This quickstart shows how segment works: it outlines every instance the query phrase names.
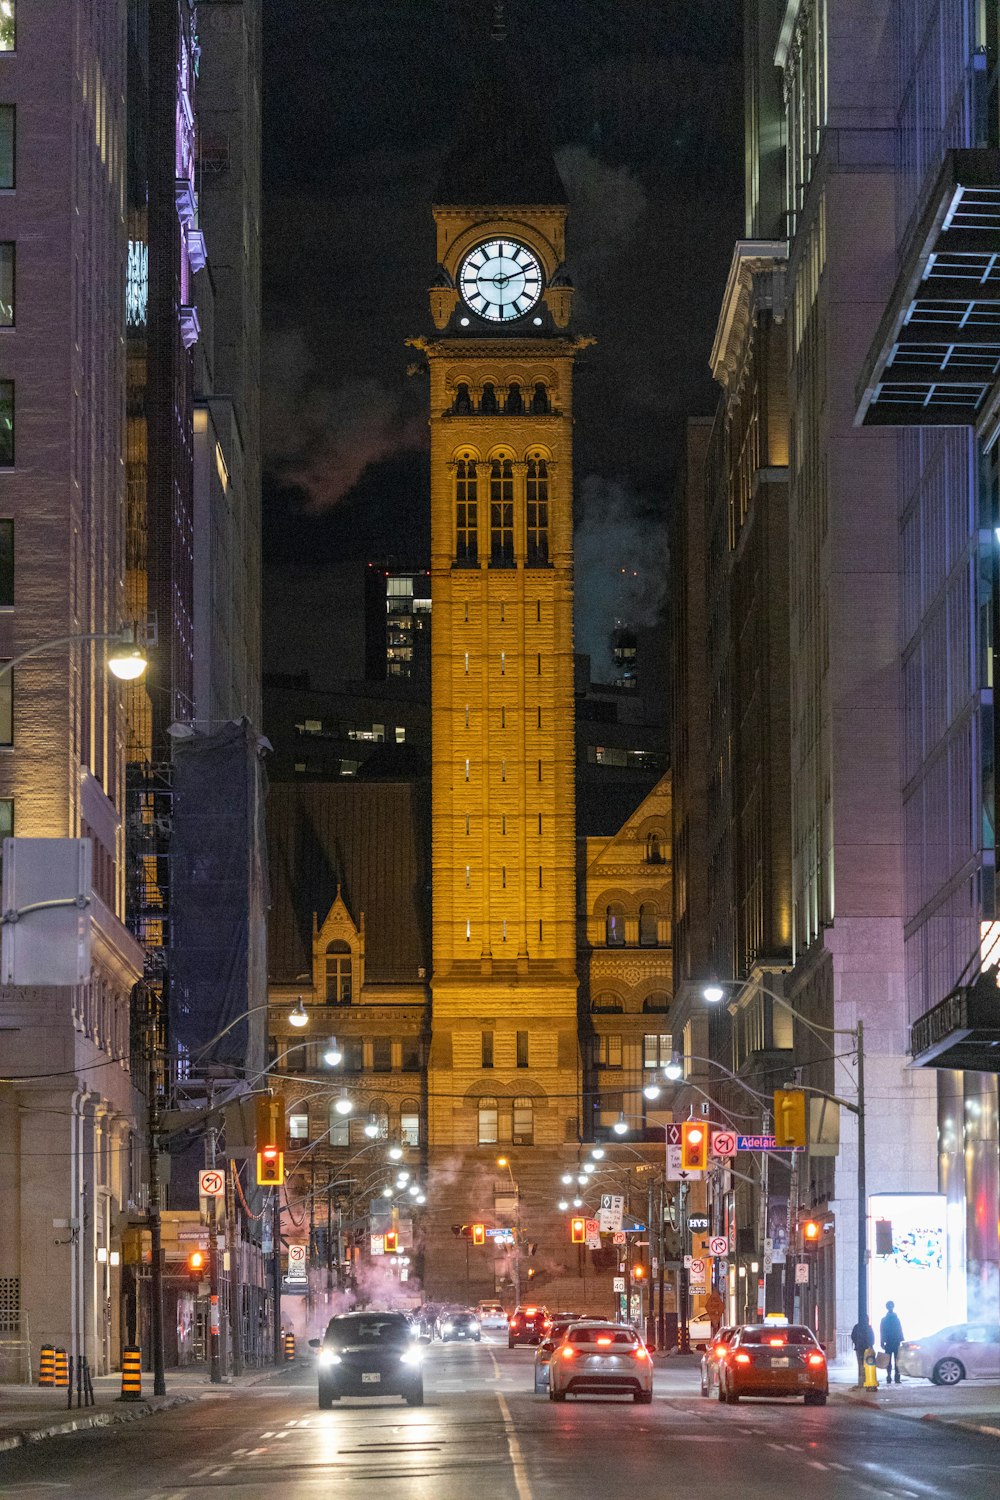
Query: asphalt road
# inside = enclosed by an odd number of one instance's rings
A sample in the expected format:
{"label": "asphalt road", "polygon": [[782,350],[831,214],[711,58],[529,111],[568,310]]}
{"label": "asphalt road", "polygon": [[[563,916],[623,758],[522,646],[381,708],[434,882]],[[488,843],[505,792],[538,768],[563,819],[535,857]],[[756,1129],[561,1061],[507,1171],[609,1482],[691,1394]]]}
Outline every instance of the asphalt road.
{"label": "asphalt road", "polygon": [[304,1360],[271,1382],[236,1392],[214,1392],[196,1403],[111,1429],[58,1438],[0,1457],[0,1496],[82,1500],[311,1500],[333,1496],[410,1500],[573,1500],[734,1495],[771,1500],[868,1496],[993,1500],[1000,1495],[1000,1443],[986,1436],[838,1405],[806,1409],[798,1403],[744,1401],[735,1409],[699,1397],[695,1370],[658,1369],[653,1407],[587,1398],[556,1405],[532,1394],[532,1350],[485,1344],[432,1346],[425,1361],[425,1406],[414,1410],[395,1400],[344,1402],[330,1412],[317,1410],[314,1372]]}

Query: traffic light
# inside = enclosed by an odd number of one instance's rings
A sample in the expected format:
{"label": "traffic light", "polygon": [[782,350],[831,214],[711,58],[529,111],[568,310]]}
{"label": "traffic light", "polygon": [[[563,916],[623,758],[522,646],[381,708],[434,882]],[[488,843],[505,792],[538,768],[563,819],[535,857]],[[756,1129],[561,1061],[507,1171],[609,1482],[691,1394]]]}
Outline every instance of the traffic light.
{"label": "traffic light", "polygon": [[398,1232],[393,1230],[385,1231],[384,1240],[384,1250],[386,1254],[393,1254],[398,1252]]}
{"label": "traffic light", "polygon": [[264,1186],[279,1186],[284,1182],[283,1147],[284,1120],[282,1099],[274,1095],[262,1094],[255,1098],[255,1112],[257,1167],[257,1184]]}
{"label": "traffic light", "polygon": [[186,1267],[190,1279],[195,1282],[199,1282],[207,1270],[207,1255],[200,1249],[193,1249],[187,1254]]}
{"label": "traffic light", "polygon": [[632,1271],[632,1280],[636,1283],[642,1283],[646,1278],[646,1267],[640,1263],[633,1266]]}
{"label": "traffic light", "polygon": [[779,1089],[774,1091],[773,1101],[774,1109],[774,1131],[776,1147],[781,1148],[795,1147],[804,1149],[807,1143],[806,1102],[804,1091],[799,1089],[787,1090]]}
{"label": "traffic light", "polygon": [[584,1244],[586,1240],[586,1222],[584,1218],[580,1217],[574,1217],[571,1221],[571,1241],[575,1244]]}
{"label": "traffic light", "polygon": [[485,1226],[481,1223],[474,1223],[472,1226],[472,1236],[473,1244],[477,1246],[484,1246],[486,1241]]}
{"label": "traffic light", "polygon": [[689,1120],[681,1123],[681,1168],[686,1171],[704,1171],[708,1166],[709,1128],[707,1124]]}
{"label": "traffic light", "polygon": [[802,1231],[803,1241],[805,1245],[813,1245],[819,1240],[821,1233],[821,1226],[814,1220],[807,1220],[802,1225]]}

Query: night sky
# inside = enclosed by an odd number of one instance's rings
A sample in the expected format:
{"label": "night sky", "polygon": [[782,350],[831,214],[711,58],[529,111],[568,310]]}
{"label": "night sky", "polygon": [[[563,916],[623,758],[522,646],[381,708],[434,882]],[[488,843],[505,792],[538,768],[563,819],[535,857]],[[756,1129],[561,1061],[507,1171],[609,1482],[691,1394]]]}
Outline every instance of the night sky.
{"label": "night sky", "polygon": [[[427,561],[427,378],[415,372],[406,336],[431,330],[427,294],[435,270],[430,206],[443,157],[454,143],[454,118],[491,49],[492,0],[286,0],[264,6],[264,363],[263,368],[265,588],[270,624],[295,602],[288,580],[292,566],[326,567],[340,559],[393,556],[403,561]],[[568,262],[576,288],[574,327],[599,339],[579,362],[575,405],[578,649],[594,650],[618,613],[648,624],[665,597],[666,521],[688,415],[712,411],[715,397],[706,362],[734,241],[742,233],[741,43],[738,0],[506,0],[507,45],[522,59],[569,193]],[[640,576],[622,596],[621,567]]]}

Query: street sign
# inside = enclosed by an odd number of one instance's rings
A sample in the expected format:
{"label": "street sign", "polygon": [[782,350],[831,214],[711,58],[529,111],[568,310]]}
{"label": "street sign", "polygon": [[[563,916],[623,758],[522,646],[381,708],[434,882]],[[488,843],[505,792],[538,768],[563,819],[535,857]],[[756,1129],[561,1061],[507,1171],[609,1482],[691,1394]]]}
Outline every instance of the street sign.
{"label": "street sign", "polygon": [[223,1196],[225,1187],[225,1175],[223,1171],[216,1169],[207,1169],[199,1171],[199,1195],[208,1198],[218,1198]]}
{"label": "street sign", "polygon": [[601,1250],[601,1245],[599,1223],[596,1218],[587,1218],[585,1221],[585,1243],[587,1248]]}
{"label": "street sign", "polygon": [[795,1268],[795,1285],[807,1285],[809,1282],[809,1266],[808,1262],[797,1262]]}
{"label": "street sign", "polygon": [[766,1275],[771,1272],[773,1268],[773,1256],[771,1251],[765,1251],[763,1257],[763,1270]]}
{"label": "street sign", "polygon": [[668,1147],[680,1147],[682,1140],[682,1132],[680,1123],[672,1123],[667,1125],[665,1132],[665,1142]]}
{"label": "street sign", "polygon": [[697,1233],[702,1233],[708,1230],[710,1223],[708,1215],[692,1214],[688,1216],[688,1227],[690,1231]]}
{"label": "street sign", "polygon": [[710,1321],[714,1323],[720,1321],[724,1315],[725,1307],[723,1299],[717,1292],[713,1291],[707,1296],[705,1304],[705,1311]]}
{"label": "street sign", "polygon": [[690,1274],[690,1279],[692,1286],[704,1286],[706,1282],[706,1263],[704,1259],[700,1258],[692,1258],[689,1270]]}
{"label": "street sign", "polygon": [[293,1243],[288,1245],[288,1263],[287,1280],[308,1280],[306,1261],[306,1245],[302,1243]]}
{"label": "street sign", "polygon": [[774,1135],[738,1135],[737,1140],[737,1151],[777,1150],[783,1151],[799,1151],[805,1149],[801,1147],[779,1146]]}
{"label": "street sign", "polygon": [[714,1257],[723,1257],[727,1254],[728,1248],[728,1239],[724,1236],[713,1236],[709,1242],[709,1248],[710,1254]]}
{"label": "street sign", "polygon": [[370,1234],[370,1254],[373,1256],[381,1256],[385,1254],[384,1243],[384,1234]]}
{"label": "street sign", "polygon": [[728,1277],[729,1267],[728,1260],[722,1259],[718,1261],[717,1269],[720,1277],[724,1280]]}
{"label": "street sign", "polygon": [[616,1246],[627,1244],[627,1237],[624,1231],[614,1231],[612,1238],[612,1243]]}
{"label": "street sign", "polygon": [[601,1199],[601,1204],[598,1217],[600,1230],[606,1231],[621,1231],[624,1211],[624,1197],[620,1195],[604,1194]]}
{"label": "street sign", "polygon": [[727,1130],[716,1130],[712,1132],[710,1151],[713,1156],[719,1158],[729,1158],[735,1155],[737,1150],[737,1137],[734,1131]]}
{"label": "street sign", "polygon": [[183,1241],[192,1240],[200,1242],[203,1241],[207,1244],[209,1236],[209,1230],[207,1226],[188,1226],[178,1228],[177,1233],[177,1239]]}
{"label": "street sign", "polygon": [[624,1293],[626,1289],[625,1276],[615,1276],[613,1279],[613,1291],[616,1293]]}
{"label": "street sign", "polygon": [[680,1182],[701,1180],[703,1176],[702,1171],[685,1170],[682,1165],[682,1146],[678,1144],[668,1146],[667,1151],[666,1174],[667,1180]]}

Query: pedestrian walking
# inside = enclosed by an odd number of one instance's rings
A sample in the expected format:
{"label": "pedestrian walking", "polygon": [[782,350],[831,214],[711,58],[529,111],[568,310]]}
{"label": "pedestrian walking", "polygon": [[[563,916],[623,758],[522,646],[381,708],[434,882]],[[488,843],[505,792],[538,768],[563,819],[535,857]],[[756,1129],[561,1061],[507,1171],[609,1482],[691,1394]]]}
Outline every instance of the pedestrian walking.
{"label": "pedestrian walking", "polygon": [[851,1330],[850,1338],[856,1354],[858,1373],[857,1388],[863,1388],[864,1382],[864,1356],[867,1349],[874,1349],[875,1343],[875,1335],[870,1320],[866,1317],[863,1322],[859,1320]]}
{"label": "pedestrian walking", "polygon": [[882,1348],[888,1355],[888,1363],[886,1373],[886,1384],[891,1385],[894,1371],[896,1384],[900,1383],[898,1356],[900,1346],[903,1341],[903,1330],[899,1319],[894,1310],[894,1301],[886,1301],[886,1315],[881,1319],[879,1335]]}

